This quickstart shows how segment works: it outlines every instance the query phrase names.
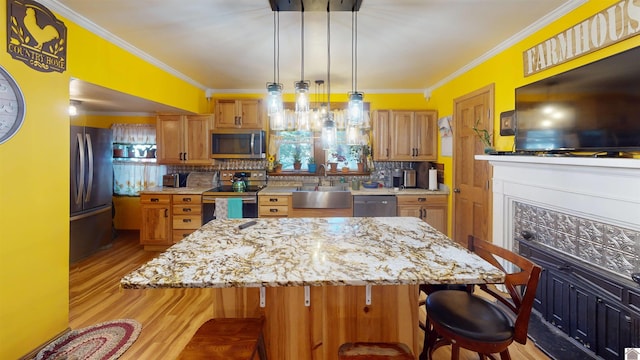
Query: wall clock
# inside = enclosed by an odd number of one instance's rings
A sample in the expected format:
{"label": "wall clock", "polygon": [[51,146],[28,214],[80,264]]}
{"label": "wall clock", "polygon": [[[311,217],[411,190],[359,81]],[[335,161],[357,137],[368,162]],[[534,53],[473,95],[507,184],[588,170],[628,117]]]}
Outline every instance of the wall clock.
{"label": "wall clock", "polygon": [[13,78],[4,68],[0,66],[0,144],[4,143],[12,137],[21,127],[24,120],[25,112],[25,104],[24,97],[16,82]]}

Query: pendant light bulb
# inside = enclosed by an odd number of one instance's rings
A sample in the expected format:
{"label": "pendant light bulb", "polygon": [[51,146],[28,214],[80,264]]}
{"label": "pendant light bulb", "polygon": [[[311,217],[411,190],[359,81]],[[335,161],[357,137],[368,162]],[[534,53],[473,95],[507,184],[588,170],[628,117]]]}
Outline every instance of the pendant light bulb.
{"label": "pendant light bulb", "polygon": [[349,118],[348,120],[350,125],[355,126],[359,126],[363,124],[364,111],[363,94],[359,92],[353,92],[349,94],[348,113]]}
{"label": "pendant light bulb", "polygon": [[272,115],[283,111],[282,88],[282,84],[274,83],[268,83],[267,86],[268,95],[267,100],[267,110],[268,116],[272,116]]}
{"label": "pendant light bulb", "polygon": [[310,108],[309,97],[309,88],[310,82],[308,81],[302,80],[295,83],[296,110],[297,113],[302,113],[300,112],[308,113]]}

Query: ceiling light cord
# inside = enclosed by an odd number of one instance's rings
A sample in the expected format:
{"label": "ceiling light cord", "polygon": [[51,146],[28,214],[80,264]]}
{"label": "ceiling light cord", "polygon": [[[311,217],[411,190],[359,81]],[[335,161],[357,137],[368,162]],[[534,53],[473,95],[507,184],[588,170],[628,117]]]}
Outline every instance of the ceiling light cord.
{"label": "ceiling light cord", "polygon": [[279,71],[280,47],[279,27],[279,12],[275,12],[277,13],[277,22],[276,26],[277,30],[277,73],[277,79],[276,83],[279,83]]}
{"label": "ceiling light cord", "polygon": [[352,25],[351,44],[352,56],[351,60],[352,80],[352,92],[355,92],[356,87],[355,82],[355,50],[355,33],[354,29],[355,19],[354,21],[355,15],[355,11],[352,11]]}
{"label": "ceiling light cord", "polygon": [[304,5],[302,5],[303,7],[301,13],[301,77],[301,81],[304,81],[304,30]]}
{"label": "ceiling light cord", "polygon": [[330,66],[331,60],[330,62],[331,57],[330,52],[331,54],[330,31],[330,11],[328,6],[327,11],[327,88],[328,92],[327,99],[328,112],[330,113],[331,108],[330,101],[331,88],[330,73]]}

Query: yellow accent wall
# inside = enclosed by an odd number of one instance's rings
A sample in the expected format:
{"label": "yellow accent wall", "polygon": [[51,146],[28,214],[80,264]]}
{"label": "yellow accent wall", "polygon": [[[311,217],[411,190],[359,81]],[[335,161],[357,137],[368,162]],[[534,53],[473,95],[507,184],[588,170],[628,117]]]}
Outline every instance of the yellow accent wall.
{"label": "yellow accent wall", "polygon": [[[69,262],[69,133],[70,120],[68,114],[70,78],[75,78],[196,113],[203,112],[206,107],[204,91],[175,77],[140,59],[61,17],[68,29],[68,67],[65,73],[45,73],[39,72],[12,58],[6,51],[0,51],[0,63],[15,79],[23,92],[26,103],[26,116],[23,126],[15,136],[0,146],[0,296],[0,359],[16,359],[54,338],[68,328],[69,304],[68,292]],[[74,120],[74,124],[108,127],[111,120],[83,116]],[[6,20],[6,5],[0,7],[0,18]],[[6,39],[6,25],[0,29],[0,39]]]}
{"label": "yellow accent wall", "polygon": [[[619,0],[591,0],[569,14],[522,41],[436,89],[433,89],[430,100],[426,106],[431,109],[437,109],[439,117],[453,115],[453,100],[490,84],[495,84],[495,108],[493,130],[494,143],[497,150],[512,150],[514,142],[514,136],[499,136],[499,116],[501,112],[515,109],[515,89],[526,84],[554,75],[640,45],[640,35],[578,58],[528,77],[524,78],[522,53],[527,49],[581,22],[594,14],[619,2]],[[453,173],[453,158],[438,156],[438,162],[445,164],[445,184],[452,189]],[[449,196],[449,219],[452,219],[452,196]],[[449,220],[449,235],[453,221]],[[439,146],[440,150],[440,138],[438,138]]]}

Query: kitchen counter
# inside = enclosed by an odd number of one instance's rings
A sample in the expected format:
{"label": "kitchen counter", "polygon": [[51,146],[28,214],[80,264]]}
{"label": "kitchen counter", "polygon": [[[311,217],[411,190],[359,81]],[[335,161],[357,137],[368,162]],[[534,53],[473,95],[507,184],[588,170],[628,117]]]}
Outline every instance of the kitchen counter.
{"label": "kitchen counter", "polygon": [[152,288],[258,287],[342,285],[387,285],[437,283],[461,284],[484,283],[495,283],[503,281],[503,273],[419,219],[411,217],[392,217],[388,218],[256,218],[257,224],[242,230],[237,229],[239,224],[247,223],[246,219],[212,221],[143,266],[122,278],[122,288]]}
{"label": "kitchen counter", "polygon": [[[359,190],[348,190],[354,195],[448,195],[450,191],[444,190],[438,190],[432,191],[432,190],[412,188],[410,189],[402,189],[398,191],[394,191],[392,188],[388,188],[366,189],[361,186]],[[260,195],[272,196],[283,195],[291,195],[292,192],[296,191],[297,186],[268,186],[257,193]]]}
{"label": "kitchen counter", "polygon": [[287,360],[309,359],[334,360],[341,343],[373,339],[377,341],[406,343],[417,355],[421,345],[418,308],[418,283],[491,283],[504,281],[504,274],[485,261],[454,242],[418,218],[408,217],[385,217],[381,218],[259,218],[256,225],[241,230],[237,226],[247,223],[247,219],[213,220],[141,267],[126,275],[120,285],[128,291],[162,291],[156,288],[197,288],[211,295],[212,318],[265,317],[264,337],[268,358]]}
{"label": "kitchen counter", "polygon": [[185,194],[201,194],[208,190],[212,188],[212,186],[204,187],[175,187],[177,188],[169,187],[161,187],[154,187],[143,189],[145,190],[140,191],[140,194],[165,194],[169,195],[178,194],[176,195]]}

